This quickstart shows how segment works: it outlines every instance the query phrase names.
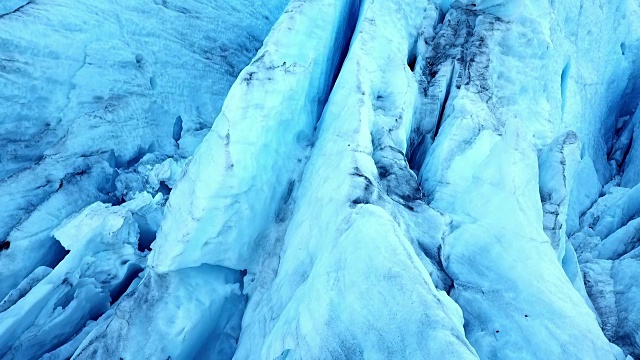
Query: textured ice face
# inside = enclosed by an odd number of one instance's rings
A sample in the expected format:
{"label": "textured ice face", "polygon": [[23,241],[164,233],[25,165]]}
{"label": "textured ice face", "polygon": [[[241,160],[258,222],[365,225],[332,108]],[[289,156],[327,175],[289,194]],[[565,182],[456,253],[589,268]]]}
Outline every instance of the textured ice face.
{"label": "textured ice face", "polygon": [[37,358],[63,345],[74,337],[88,321],[96,320],[107,311],[110,305],[116,302],[142,270],[146,259],[137,249],[139,231],[131,211],[123,207],[115,207],[97,202],[65,221],[52,235],[70,252],[52,271],[44,266],[37,269],[3,300],[12,302],[1,308],[8,308],[0,313],[0,352],[8,358]]}
{"label": "textured ice face", "polygon": [[[113,151],[118,163],[126,163],[147,152],[176,153],[192,153],[211,126],[233,81],[254,55],[286,4],[284,0],[266,2],[244,1],[187,1],[158,0],[108,3],[65,1],[50,3],[17,1],[24,4],[19,10],[3,16],[0,34],[3,50],[1,86],[6,104],[0,111],[1,147],[0,177],[4,178],[36,163],[44,157],[91,155]],[[2,2],[5,7],[16,1]]]}
{"label": "textured ice face", "polygon": [[0,226],[0,296],[0,358],[89,359],[296,359],[301,358],[622,359],[640,356],[639,234],[640,194],[637,172],[640,87],[640,5],[630,0],[604,2],[472,0],[439,1],[305,0],[283,1],[163,1],[77,4],[9,1],[0,5],[0,73],[0,99],[11,106],[0,107],[0,201],[4,201]]}
{"label": "textured ice face", "polygon": [[228,96],[222,111],[210,132],[196,152],[184,175],[185,181],[179,182],[171,197],[166,216],[154,245],[151,266],[160,272],[195,266],[205,263],[221,265],[239,270],[254,267],[260,234],[273,220],[278,207],[300,167],[308,144],[312,141],[314,129],[346,51],[358,11],[357,0],[343,1],[293,2],[265,41],[265,46],[248,67],[243,70]]}
{"label": "textured ice face", "polygon": [[286,5],[286,0],[265,2],[245,1],[126,1],[111,3],[87,1],[61,1],[53,3],[29,1],[3,1],[0,7],[0,45],[3,49],[0,62],[0,201],[4,204],[0,212],[0,237],[6,245],[0,253],[0,298],[4,296],[39,266],[54,267],[64,256],[64,250],[50,234],[65,218],[96,201],[118,202],[132,198],[137,191],[168,192],[180,172],[172,169],[149,180],[151,186],[137,186],[117,177],[123,173],[137,172],[131,168],[138,163],[152,167],[172,155],[179,164],[192,153],[209,129],[233,81],[260,48],[263,39]]}

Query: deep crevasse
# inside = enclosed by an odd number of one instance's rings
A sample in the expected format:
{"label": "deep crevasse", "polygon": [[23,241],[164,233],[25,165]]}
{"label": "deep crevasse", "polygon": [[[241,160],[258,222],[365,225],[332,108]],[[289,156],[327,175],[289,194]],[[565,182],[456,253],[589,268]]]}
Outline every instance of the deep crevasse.
{"label": "deep crevasse", "polygon": [[[238,75],[211,130],[194,153],[143,141],[127,156],[123,147],[87,163],[59,152],[13,151],[21,161],[2,161],[9,176],[1,185],[9,189],[46,189],[20,201],[40,204],[41,213],[22,204],[7,210],[8,248],[0,253],[0,261],[17,269],[0,306],[0,354],[7,358],[125,358],[279,358],[528,358],[625,359],[625,355],[640,356],[640,298],[634,275],[638,273],[636,223],[640,208],[636,177],[637,75],[639,52],[638,4],[624,0],[601,4],[591,3],[493,0],[441,2],[420,1],[294,0],[289,4],[252,62]],[[182,145],[193,119],[181,115],[164,117],[162,139]],[[160,7],[182,14],[200,13],[200,7],[161,2]],[[39,243],[11,241],[24,232],[39,234]],[[41,256],[21,264],[27,246],[40,249]],[[87,50],[73,81],[94,61]],[[135,55],[136,67],[152,66],[157,60]],[[43,172],[54,178],[34,187],[30,180]],[[76,136],[66,135],[73,149],[86,150]],[[159,86],[157,76],[147,79],[152,90]],[[198,135],[191,135],[187,148],[194,149]],[[112,202],[114,206],[97,203],[76,212],[95,200]],[[63,116],[73,129],[81,122]],[[53,210],[61,218],[44,221]],[[111,180],[102,180],[114,168],[118,169]],[[122,111],[105,119],[124,119]],[[4,141],[15,147],[13,134]],[[223,50],[211,49],[213,60]]]}

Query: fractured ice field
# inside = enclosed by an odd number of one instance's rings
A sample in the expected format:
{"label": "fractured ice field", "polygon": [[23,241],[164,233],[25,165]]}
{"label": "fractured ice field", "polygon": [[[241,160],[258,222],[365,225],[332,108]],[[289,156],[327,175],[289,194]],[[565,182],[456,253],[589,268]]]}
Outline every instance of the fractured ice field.
{"label": "fractured ice field", "polygon": [[640,2],[631,0],[0,0],[0,360],[292,359],[640,359],[640,99]]}

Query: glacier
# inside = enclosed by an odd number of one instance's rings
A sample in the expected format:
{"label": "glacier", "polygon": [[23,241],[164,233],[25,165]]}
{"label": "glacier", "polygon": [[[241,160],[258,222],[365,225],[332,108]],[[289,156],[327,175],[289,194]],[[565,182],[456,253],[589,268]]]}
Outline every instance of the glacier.
{"label": "glacier", "polygon": [[67,1],[8,0],[0,3],[0,268],[0,359],[640,359],[640,92],[640,3],[634,0],[197,0]]}

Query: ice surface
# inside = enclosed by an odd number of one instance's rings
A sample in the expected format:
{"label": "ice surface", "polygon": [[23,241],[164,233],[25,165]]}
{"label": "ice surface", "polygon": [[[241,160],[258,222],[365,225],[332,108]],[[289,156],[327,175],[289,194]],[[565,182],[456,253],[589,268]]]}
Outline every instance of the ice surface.
{"label": "ice surface", "polygon": [[0,279],[0,359],[414,359],[627,359],[640,356],[640,187],[638,183],[640,75],[640,8],[638,1],[428,0],[291,0],[187,0],[89,2],[8,0],[0,3]]}
{"label": "ice surface", "polygon": [[[350,51],[319,123],[318,137],[302,178],[296,186],[289,206],[293,206],[286,234],[274,244],[281,254],[278,262],[265,261],[250,281],[249,305],[243,319],[243,329],[235,358],[242,359],[289,357],[296,358],[478,358],[464,336],[460,309],[443,292],[436,289],[427,267],[435,267],[422,252],[418,255],[404,224],[409,219],[416,221],[434,216],[422,201],[417,182],[403,157],[411,124],[416,83],[407,64],[425,10],[436,11],[429,3],[401,2],[365,2],[351,44]],[[400,154],[401,161],[394,161],[394,154]],[[343,139],[337,147],[333,139]],[[262,256],[273,257],[272,250]],[[388,52],[377,50],[382,47],[389,48]]]}
{"label": "ice surface", "polygon": [[312,140],[313,132],[349,42],[349,34],[355,25],[358,8],[355,0],[336,1],[294,1],[276,24],[259,53],[249,66],[243,70],[228,95],[222,110],[211,130],[191,160],[182,180],[172,192],[167,208],[167,213],[160,229],[151,259],[151,265],[156,271],[163,272],[207,263],[241,270],[255,265],[253,260],[259,235],[274,217],[280,201],[285,196],[293,175],[303,160],[306,148]]}
{"label": "ice surface", "polygon": [[[3,280],[0,284],[0,297],[4,296],[34,270],[40,266],[54,267],[64,256],[65,250],[50,234],[64,219],[95,201],[101,201],[107,198],[102,192],[112,180],[112,171],[107,163],[99,159],[94,159],[74,169],[63,168],[60,163],[52,164],[44,161],[41,166],[62,171],[71,171],[72,176],[55,176],[49,172],[49,177],[41,177],[38,172],[23,172],[0,183],[0,198],[5,205],[2,211],[6,211],[9,216],[0,218],[1,237],[11,244],[8,250],[0,252],[0,275]],[[19,223],[13,227],[14,222],[22,217]]]}
{"label": "ice surface", "polygon": [[566,230],[566,234],[570,236],[580,229],[580,219],[592,206],[599,198],[602,188],[591,158],[587,155],[582,158],[578,169],[575,174],[569,197],[569,203],[567,211]]}
{"label": "ice surface", "polygon": [[614,261],[608,260],[593,260],[583,265],[587,289],[601,320],[603,329],[607,337],[619,345],[629,354],[635,357],[640,356],[640,340],[637,329],[640,324],[640,319],[638,315],[639,308],[640,290],[635,280],[639,274],[638,257],[636,256],[621,260]]}
{"label": "ice surface", "polygon": [[52,271],[39,268],[18,287],[18,293],[11,293],[3,302],[14,302],[12,306],[0,313],[0,355],[5,359],[19,359],[36,358],[63,345],[82,329],[88,321],[97,319],[108,310],[110,303],[117,300],[144,266],[144,257],[137,251],[138,227],[131,214],[126,208],[96,202],[64,222],[53,234],[69,253]]}
{"label": "ice surface", "polygon": [[[565,214],[569,213],[570,196],[581,198],[571,209],[572,225],[599,195],[600,185],[589,185],[572,192],[572,177],[589,180],[588,153],[597,156],[595,172],[602,180],[612,176],[606,158],[607,144],[598,144],[603,114],[612,110],[599,101],[612,102],[623,90],[629,63],[618,55],[619,69],[611,68],[612,58],[591,60],[583,65],[584,57],[570,62],[555,62],[585,51],[580,42],[576,48],[566,42],[567,33],[557,33],[558,27],[563,28],[564,12],[576,5],[567,2],[551,4],[552,8],[521,6],[518,10],[489,1],[484,7],[474,2],[451,7],[432,36],[427,38],[427,67],[422,69],[425,104],[441,111],[434,132],[435,140],[425,153],[426,159],[419,168],[422,186],[434,207],[452,218],[451,233],[445,236],[442,254],[444,268],[455,284],[450,296],[461,306],[465,317],[465,334],[481,358],[550,358],[613,358],[621,355],[604,337],[587,301],[582,300],[581,274],[573,254],[562,248]],[[623,76],[622,87],[606,88],[608,98],[587,103],[575,94],[575,76],[595,64],[603,64],[603,76]],[[574,129],[583,143],[583,161],[575,138],[567,143],[563,129]],[[440,76],[449,76],[450,86],[441,87]],[[625,36],[615,30],[606,30],[606,36]],[[604,89],[604,83],[598,82],[593,85]],[[631,208],[630,202],[617,209]],[[566,144],[574,149],[565,153]],[[559,255],[550,252],[554,245]],[[588,339],[584,344],[575,339]],[[580,119],[579,127],[572,119]],[[577,167],[584,162],[584,171]],[[553,241],[549,242],[543,228]]]}
{"label": "ice surface", "polygon": [[569,197],[573,183],[581,162],[580,155],[580,145],[576,133],[571,131],[557,137],[547,148],[543,149],[538,159],[540,176],[540,192],[543,210],[543,227],[560,259],[565,256],[567,234],[566,233],[566,222],[569,203]]}
{"label": "ice surface", "polygon": [[637,334],[640,327],[640,321],[638,303],[640,299],[640,292],[634,279],[638,276],[640,256],[638,234],[640,225],[634,213],[638,203],[636,192],[637,185],[632,189],[616,187],[617,181],[610,186],[606,192],[583,217],[581,224],[584,228],[570,239],[577,247],[586,289],[598,315],[605,335],[627,353],[637,358],[640,354],[640,339]]}
{"label": "ice surface", "polygon": [[[95,201],[120,202],[120,196],[114,196],[113,179],[117,171],[126,171],[148,152],[176,156],[176,163],[191,154],[208,131],[233,81],[255,54],[269,30],[286,5],[286,0],[262,1],[127,1],[103,2],[66,0],[54,2],[24,1],[1,1],[0,9],[0,141],[0,239],[8,241],[11,247],[0,252],[0,298],[5,296],[38,266],[55,266],[62,258],[64,252],[49,233],[67,217]],[[172,138],[176,116],[183,119],[179,143]]]}
{"label": "ice surface", "polygon": [[2,157],[0,177],[4,177],[34,164],[44,156],[55,154],[76,155],[114,151],[118,160],[124,163],[150,148],[166,153],[173,153],[178,149],[172,136],[176,116],[183,118],[180,148],[192,153],[209,128],[236,76],[255,54],[262,41],[286,4],[284,0],[264,2],[246,1],[136,1],[109,3],[65,1],[46,3],[34,1],[3,1],[2,7],[24,4],[17,12],[3,16],[0,37],[3,49],[2,85],[3,98],[8,106],[2,106]]}
{"label": "ice surface", "polygon": [[[93,331],[97,327],[97,322],[89,321],[86,325],[81,331],[81,332],[74,336],[73,339],[64,345],[42,356],[41,360],[65,360],[70,359],[83,340],[87,337],[89,333]],[[102,320],[106,318],[105,315],[98,320]]]}
{"label": "ice surface", "polygon": [[[451,296],[461,306],[465,316],[465,333],[481,358],[519,358],[523,353],[534,358],[553,358],[567,356],[573,358],[613,358],[609,345],[599,328],[596,318],[569,282],[543,229],[542,209],[536,188],[538,184],[537,159],[535,149],[524,140],[522,130],[514,126],[508,129],[491,148],[485,159],[466,171],[473,171],[466,188],[452,189],[456,184],[441,187],[446,194],[440,199],[437,188],[432,206],[455,215],[454,230],[444,241],[442,258],[445,269],[453,279],[454,287]],[[457,156],[468,156],[466,152]],[[433,148],[438,146],[437,138]],[[584,343],[575,339],[584,339]]]}
{"label": "ice surface", "polygon": [[11,13],[15,11],[29,3],[32,0],[7,0],[0,4],[0,16],[3,16]]}
{"label": "ice surface", "polygon": [[630,148],[624,160],[624,172],[621,181],[621,185],[627,187],[633,187],[640,183],[640,141],[637,140],[640,138],[640,112],[636,112],[633,119],[628,126],[632,135],[632,139],[636,140],[630,143]]}
{"label": "ice surface", "polygon": [[240,292],[240,273],[227,269],[204,265],[199,267],[186,269],[164,274],[149,273],[133,292],[124,295],[117,307],[105,315],[106,319],[93,330],[76,351],[73,359],[109,359],[121,357],[125,359],[190,359],[199,358],[222,359],[231,358],[234,351],[244,299]]}

